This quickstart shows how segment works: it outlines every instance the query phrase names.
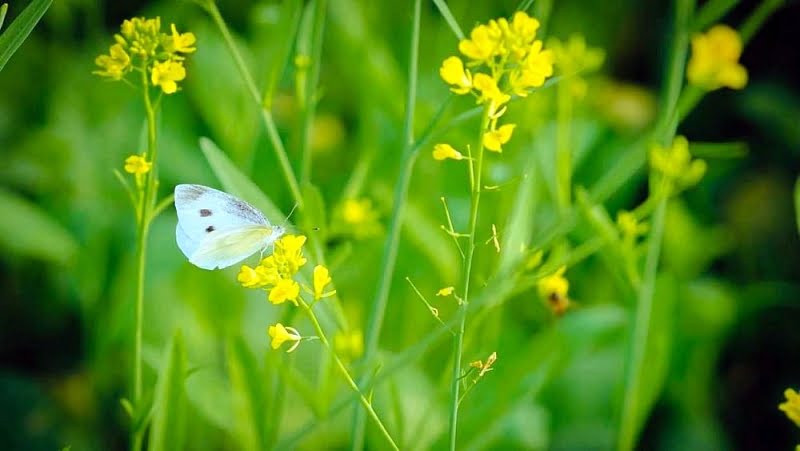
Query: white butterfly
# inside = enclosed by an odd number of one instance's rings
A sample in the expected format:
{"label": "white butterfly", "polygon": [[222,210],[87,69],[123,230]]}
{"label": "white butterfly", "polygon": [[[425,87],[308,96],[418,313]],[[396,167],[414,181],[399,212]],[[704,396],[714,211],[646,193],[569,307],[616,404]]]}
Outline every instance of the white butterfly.
{"label": "white butterfly", "polygon": [[191,263],[203,269],[225,268],[234,264],[257,252],[262,251],[273,243],[286,232],[282,226],[273,226],[259,210],[242,200],[221,191],[201,185],[182,184],[175,187],[175,205],[178,217],[176,229],[176,239],[178,246]]}

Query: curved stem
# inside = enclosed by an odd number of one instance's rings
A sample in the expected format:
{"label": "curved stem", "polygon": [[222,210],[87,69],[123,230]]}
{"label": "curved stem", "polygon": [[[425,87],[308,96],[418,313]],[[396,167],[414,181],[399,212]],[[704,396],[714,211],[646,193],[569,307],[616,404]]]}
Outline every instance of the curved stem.
{"label": "curved stem", "polygon": [[472,170],[473,160],[470,160],[470,172],[471,198],[466,255],[464,262],[463,299],[458,310],[458,328],[456,332],[453,360],[454,360],[451,389],[450,426],[449,433],[449,450],[456,450],[457,429],[461,372],[461,365],[466,317],[468,306],[470,281],[475,247],[475,238],[481,190],[481,181],[484,150],[482,136],[488,125],[489,119],[489,107],[485,108],[481,124],[474,170]]}
{"label": "curved stem", "polygon": [[365,397],[352,377],[344,364],[334,351],[313,311],[309,305],[300,296],[299,301],[300,307],[305,311],[315,330],[320,340],[332,355],[338,369],[350,388],[357,394],[360,402],[368,413],[373,419],[391,446],[395,450],[399,450],[394,440],[373,408],[371,402]]}

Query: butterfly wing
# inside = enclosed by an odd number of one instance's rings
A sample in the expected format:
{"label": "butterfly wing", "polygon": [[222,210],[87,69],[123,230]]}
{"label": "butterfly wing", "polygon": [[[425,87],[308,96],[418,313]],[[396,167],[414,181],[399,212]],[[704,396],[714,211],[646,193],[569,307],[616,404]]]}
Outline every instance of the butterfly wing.
{"label": "butterfly wing", "polygon": [[189,261],[200,268],[209,270],[228,267],[263,249],[274,241],[273,228],[268,226],[258,225],[245,226],[212,232],[199,243],[189,257]]}
{"label": "butterfly wing", "polygon": [[[221,191],[201,185],[182,184],[175,187],[175,205],[178,216],[178,223],[176,227],[176,240],[179,248],[191,262],[206,269],[229,266],[237,261],[241,260],[263,247],[266,238],[259,240],[260,234],[270,235],[272,229],[269,222],[260,211],[246,202]],[[225,248],[229,259],[233,256],[228,254],[237,250],[241,252],[253,246],[253,251],[225,265],[216,264],[209,268],[204,268],[213,263],[213,250],[219,247]],[[238,237],[242,239],[258,239],[254,242],[240,242],[240,249],[228,241],[217,243],[223,236],[228,240]],[[203,258],[194,256],[204,248]],[[204,266],[194,262],[193,259],[204,262]],[[243,232],[237,235],[236,231]]]}

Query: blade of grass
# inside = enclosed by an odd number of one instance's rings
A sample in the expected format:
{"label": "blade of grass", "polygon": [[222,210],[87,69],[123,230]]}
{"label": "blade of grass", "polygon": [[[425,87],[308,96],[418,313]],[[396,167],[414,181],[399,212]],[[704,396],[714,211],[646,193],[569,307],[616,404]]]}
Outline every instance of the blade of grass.
{"label": "blade of grass", "polygon": [[294,42],[290,37],[296,36],[302,15],[302,0],[284,0],[280,13],[281,23],[281,28],[275,31],[275,35],[287,37],[277,44],[272,53],[272,57],[267,65],[269,69],[262,102],[263,109],[271,109],[275,89],[288,62]]}
{"label": "blade of grass", "polygon": [[[401,170],[395,189],[394,202],[381,264],[382,271],[374,300],[367,321],[365,341],[365,351],[362,360],[366,365],[364,375],[359,380],[359,387],[365,386],[371,372],[369,368],[378,348],[379,340],[398,252],[400,235],[412,171],[418,154],[414,146],[414,118],[416,105],[421,7],[421,0],[415,0],[410,43],[408,77],[408,86],[405,109],[405,118],[403,128],[403,145]],[[366,412],[358,407],[355,413],[353,423],[353,438],[351,450],[363,450],[365,436]]]}
{"label": "blade of grass", "polygon": [[265,440],[268,423],[266,414],[264,410],[265,398],[263,378],[259,371],[254,358],[241,337],[240,337],[227,346],[227,362],[228,372],[231,383],[236,431],[235,437],[239,444],[239,449],[243,450],[258,451],[266,449],[266,444]]}
{"label": "blade of grass", "polygon": [[[29,35],[44,14],[52,4],[52,0],[33,0],[0,36],[0,72],[11,57],[18,49]],[[0,8],[0,17],[1,15],[0,26],[4,20],[7,9],[7,4]]]}
{"label": "blade of grass", "polygon": [[161,369],[156,386],[153,417],[148,446],[150,450],[157,451],[183,449],[183,443],[185,436],[185,403],[186,395],[184,382],[187,369],[186,357],[181,333],[178,330],[168,344],[164,362]]}
{"label": "blade of grass", "polygon": [[309,38],[310,50],[310,65],[307,70],[302,91],[306,95],[300,99],[302,103],[300,143],[301,164],[300,177],[301,185],[311,180],[311,153],[310,144],[313,121],[316,110],[317,98],[317,88],[319,81],[324,30],[327,5],[327,0],[314,0],[313,18]]}
{"label": "blade of grass", "polygon": [[452,13],[444,0],[433,0],[433,2],[448,25],[458,40],[463,40],[465,36]]}
{"label": "blade of grass", "polygon": [[2,30],[2,26],[4,23],[8,8],[8,4],[7,3],[3,3],[0,7],[0,30]]}

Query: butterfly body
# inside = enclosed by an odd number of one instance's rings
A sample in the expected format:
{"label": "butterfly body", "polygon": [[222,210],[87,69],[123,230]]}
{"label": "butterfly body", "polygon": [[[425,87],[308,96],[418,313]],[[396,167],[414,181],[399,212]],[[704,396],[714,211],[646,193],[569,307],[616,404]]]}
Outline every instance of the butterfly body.
{"label": "butterfly body", "polygon": [[228,267],[269,246],[285,232],[281,226],[272,226],[265,216],[256,208],[244,201],[221,191],[201,185],[182,184],[175,187],[175,205],[178,216],[178,223],[176,227],[176,239],[178,246],[191,263],[203,269],[212,269]]}

